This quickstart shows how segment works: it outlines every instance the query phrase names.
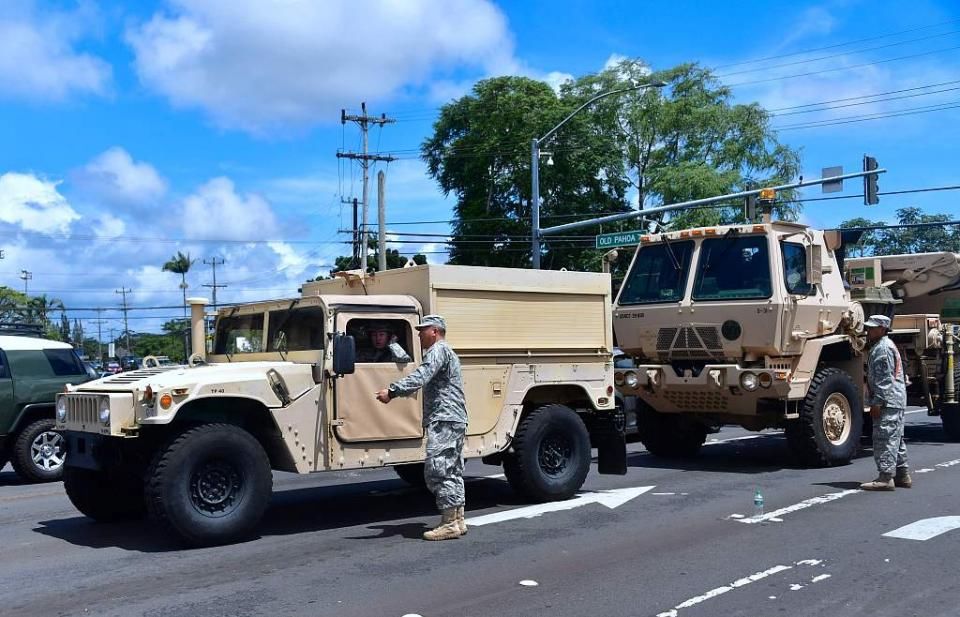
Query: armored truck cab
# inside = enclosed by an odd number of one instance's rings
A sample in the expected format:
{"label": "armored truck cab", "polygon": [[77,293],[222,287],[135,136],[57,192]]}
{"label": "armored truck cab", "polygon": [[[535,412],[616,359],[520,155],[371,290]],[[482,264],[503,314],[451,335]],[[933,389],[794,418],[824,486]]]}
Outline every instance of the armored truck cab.
{"label": "armored truck cab", "polygon": [[[138,516],[148,509],[155,519],[194,545],[230,542],[251,533],[263,514],[271,491],[271,469],[302,473],[392,466],[402,478],[421,484],[424,449],[422,397],[401,398],[383,406],[373,394],[418,367],[423,351],[413,328],[424,314],[439,313],[446,318],[449,342],[461,357],[469,421],[463,456],[503,465],[509,483],[528,498],[541,501],[569,498],[582,486],[591,462],[591,445],[598,448],[600,473],[626,473],[622,421],[614,406],[610,284],[608,275],[449,266],[422,266],[368,275],[347,272],[332,280],[305,284],[299,297],[220,309],[211,354],[194,354],[188,367],[152,368],[113,376],[73,388],[57,400],[57,426],[67,436],[68,452],[65,487],[78,510],[99,521]],[[403,353],[384,359],[374,351],[373,330],[387,331]],[[203,349],[202,305],[195,306],[194,349]]]}
{"label": "armored truck cab", "polygon": [[638,424],[641,439],[651,453],[669,456],[695,455],[710,431],[723,424],[737,424],[751,430],[785,428],[792,449],[809,465],[846,463],[854,455],[861,432],[863,368],[863,309],[850,298],[835,256],[840,244],[839,234],[814,230],[796,223],[774,222],[681,230],[642,237],[614,306],[614,327],[618,345],[636,360],[636,369],[617,371],[616,384],[623,394],[640,398]]}

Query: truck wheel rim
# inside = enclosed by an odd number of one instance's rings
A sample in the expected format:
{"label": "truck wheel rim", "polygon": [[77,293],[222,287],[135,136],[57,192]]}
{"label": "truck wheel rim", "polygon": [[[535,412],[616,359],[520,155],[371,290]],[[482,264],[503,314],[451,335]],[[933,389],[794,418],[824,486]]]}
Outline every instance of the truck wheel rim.
{"label": "truck wheel rim", "polygon": [[828,398],[824,406],[823,415],[823,427],[826,438],[832,445],[839,445],[845,442],[849,435],[852,419],[852,413],[850,404],[847,398],[839,393],[833,393]]}
{"label": "truck wheel rim", "polygon": [[241,473],[234,464],[226,461],[219,460],[215,461],[207,461],[197,468],[191,476],[190,485],[190,494],[193,505],[203,515],[216,518],[228,515],[238,507],[242,496],[244,487]]}
{"label": "truck wheel rim", "polygon": [[541,468],[545,474],[555,477],[563,474],[572,458],[573,448],[571,441],[567,436],[557,433],[552,433],[544,438],[541,442],[538,454],[538,461]]}
{"label": "truck wheel rim", "polygon": [[62,435],[53,431],[44,431],[37,436],[33,441],[31,445],[31,456],[34,463],[39,469],[49,472],[58,470],[64,464],[64,444]]}

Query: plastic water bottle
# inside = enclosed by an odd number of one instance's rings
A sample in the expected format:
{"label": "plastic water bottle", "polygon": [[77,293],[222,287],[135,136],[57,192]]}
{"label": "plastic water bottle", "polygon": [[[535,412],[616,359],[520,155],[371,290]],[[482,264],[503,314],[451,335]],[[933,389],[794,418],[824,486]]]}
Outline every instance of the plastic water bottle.
{"label": "plastic water bottle", "polygon": [[759,517],[763,516],[764,512],[764,498],[759,488],[758,487],[755,491],[753,502],[754,506],[754,517]]}

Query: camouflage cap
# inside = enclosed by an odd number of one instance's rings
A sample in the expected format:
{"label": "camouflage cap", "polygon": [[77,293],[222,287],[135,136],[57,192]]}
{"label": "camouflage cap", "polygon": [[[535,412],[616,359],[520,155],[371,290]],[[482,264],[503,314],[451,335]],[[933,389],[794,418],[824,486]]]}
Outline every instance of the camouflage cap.
{"label": "camouflage cap", "polygon": [[379,331],[390,332],[393,330],[391,326],[387,322],[383,321],[374,321],[367,326],[366,330],[369,332],[377,332]]}
{"label": "camouflage cap", "polygon": [[414,327],[418,330],[429,327],[437,327],[446,332],[446,327],[444,318],[439,315],[431,314],[423,317],[420,322]]}
{"label": "camouflage cap", "polygon": [[887,316],[883,315],[871,315],[865,323],[865,327],[882,327],[889,330],[890,329],[891,321]]}

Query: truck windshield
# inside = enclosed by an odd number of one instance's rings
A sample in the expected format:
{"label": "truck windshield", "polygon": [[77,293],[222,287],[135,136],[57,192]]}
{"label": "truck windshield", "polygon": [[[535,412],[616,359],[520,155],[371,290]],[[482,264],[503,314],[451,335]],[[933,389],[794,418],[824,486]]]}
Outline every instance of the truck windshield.
{"label": "truck windshield", "polygon": [[271,311],[269,321],[268,351],[279,351],[283,352],[317,350],[323,349],[323,335],[324,313],[323,308],[316,306],[285,310]]}
{"label": "truck windshield", "polygon": [[682,300],[688,275],[693,245],[693,241],[677,241],[673,242],[644,246],[639,251],[621,292],[619,300],[619,305],[630,305],[669,302],[676,302]]}
{"label": "truck windshield", "polygon": [[700,255],[692,297],[696,300],[732,300],[769,298],[772,294],[768,244],[766,236],[731,236],[703,240]]}
{"label": "truck windshield", "polygon": [[254,353],[263,352],[263,332],[264,316],[261,312],[256,314],[238,315],[220,318],[217,323],[214,354],[231,354]]}

